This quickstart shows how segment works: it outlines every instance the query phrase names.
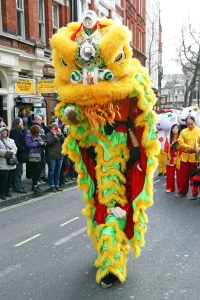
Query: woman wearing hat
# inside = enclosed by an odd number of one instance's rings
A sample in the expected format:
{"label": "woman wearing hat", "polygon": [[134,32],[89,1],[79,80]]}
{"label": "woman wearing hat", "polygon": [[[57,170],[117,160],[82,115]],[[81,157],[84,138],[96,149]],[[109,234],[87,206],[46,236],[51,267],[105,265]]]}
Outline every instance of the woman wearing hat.
{"label": "woman wearing hat", "polygon": [[16,165],[9,165],[6,158],[10,158],[17,153],[17,148],[15,144],[14,140],[10,139],[9,136],[9,130],[5,127],[0,127],[0,179],[1,177],[0,184],[0,199],[5,200],[6,200],[6,197],[11,197],[13,196],[9,192],[13,176]]}

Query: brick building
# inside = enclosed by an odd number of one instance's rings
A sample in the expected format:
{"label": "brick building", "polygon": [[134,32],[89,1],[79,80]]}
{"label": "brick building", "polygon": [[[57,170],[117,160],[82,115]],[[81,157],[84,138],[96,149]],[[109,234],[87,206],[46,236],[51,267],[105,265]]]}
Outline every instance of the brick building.
{"label": "brick building", "polygon": [[20,109],[25,108],[27,114],[34,114],[43,113],[47,115],[48,123],[50,123],[52,119],[57,96],[53,88],[54,69],[51,64],[51,51],[49,47],[49,38],[56,32],[58,28],[64,26],[71,21],[79,20],[81,13],[86,10],[91,9],[95,10],[100,18],[105,17],[112,18],[125,25],[132,31],[132,40],[133,56],[139,58],[142,63],[145,64],[145,30],[146,0],[0,0],[0,116],[3,116],[9,126],[11,126],[12,119],[17,116]]}
{"label": "brick building", "polygon": [[48,119],[48,123],[50,123],[56,101],[56,95],[52,86],[53,80],[48,80],[40,82],[40,87],[37,82],[42,78],[46,78],[53,79],[54,73],[50,60],[51,54],[49,47],[49,39],[58,28],[66,25],[70,20],[70,15],[69,2],[65,0],[0,0],[0,116],[4,117],[10,127],[14,116],[17,116],[20,108],[24,108],[30,114],[43,113],[47,114]]}

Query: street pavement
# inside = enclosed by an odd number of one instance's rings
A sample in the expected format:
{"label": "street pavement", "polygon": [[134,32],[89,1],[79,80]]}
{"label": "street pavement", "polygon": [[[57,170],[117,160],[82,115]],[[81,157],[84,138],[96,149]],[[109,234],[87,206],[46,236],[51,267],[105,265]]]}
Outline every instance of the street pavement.
{"label": "street pavement", "polygon": [[132,253],[129,254],[127,275],[128,275],[126,283],[118,285],[108,290],[103,290],[95,281],[95,274],[96,270],[93,264],[96,254],[90,238],[86,235],[86,220],[81,214],[81,210],[84,206],[81,193],[75,186],[59,193],[46,195],[40,198],[34,199],[12,206],[0,209],[0,300],[77,300],[81,299],[110,300],[126,300],[130,299],[141,300],[162,300],[166,299],[183,300],[200,300],[200,278],[199,274],[200,266],[200,204],[185,198],[176,198],[171,194],[165,194],[165,177],[154,177],[154,205],[147,211],[149,219],[148,230],[146,236],[146,245],[142,250],[140,258],[134,259]]}
{"label": "street pavement", "polygon": [[[12,198],[6,198],[6,200],[1,200],[0,198],[0,208],[16,204],[22,202],[26,201],[33,198],[38,197],[45,194],[50,192],[50,187],[48,183],[43,183],[39,184],[40,190],[40,191],[39,195],[34,193],[31,189],[32,187],[32,181],[28,179],[24,178],[22,182],[23,184],[24,190],[27,192],[24,194],[22,193],[18,193],[12,190],[10,192],[12,196]],[[62,188],[65,189],[69,187],[77,185],[76,181],[74,181],[69,179]]]}

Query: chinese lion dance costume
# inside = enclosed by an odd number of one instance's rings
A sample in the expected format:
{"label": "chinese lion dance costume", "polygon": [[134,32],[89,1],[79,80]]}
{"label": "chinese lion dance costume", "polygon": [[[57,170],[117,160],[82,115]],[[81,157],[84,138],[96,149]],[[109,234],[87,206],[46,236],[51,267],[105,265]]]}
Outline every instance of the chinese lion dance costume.
{"label": "chinese lion dance costume", "polygon": [[[70,159],[75,163],[75,168],[79,175],[78,182],[79,188],[84,190],[83,196],[86,206],[82,213],[88,218],[88,235],[92,237],[98,255],[95,264],[97,268],[96,281],[106,288],[111,286],[118,282],[124,282],[126,278],[126,263],[130,246],[137,258],[140,254],[140,247],[145,245],[144,236],[148,220],[144,210],[153,204],[152,193],[152,186],[153,172],[157,165],[155,156],[160,152],[154,129],[155,116],[152,108],[156,101],[156,97],[150,86],[150,82],[147,71],[143,68],[138,60],[132,58],[132,50],[129,44],[131,35],[128,29],[112,20],[106,19],[99,20],[93,11],[89,11],[83,14],[81,22],[71,23],[66,27],[60,29],[51,39],[51,46],[53,50],[53,63],[56,71],[55,82],[60,101],[55,109],[56,115],[69,125],[69,134],[63,146],[63,153],[68,154]],[[132,147],[127,127],[133,127],[139,143],[140,157],[134,164],[128,164]]]}

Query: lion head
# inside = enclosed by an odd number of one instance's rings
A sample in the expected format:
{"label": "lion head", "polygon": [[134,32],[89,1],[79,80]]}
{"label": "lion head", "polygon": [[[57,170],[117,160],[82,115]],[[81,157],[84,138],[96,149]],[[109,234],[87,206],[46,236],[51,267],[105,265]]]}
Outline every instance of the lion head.
{"label": "lion head", "polygon": [[130,44],[131,35],[127,27],[120,25],[112,20],[104,19],[98,20],[94,12],[89,11],[82,16],[82,23],[71,23],[66,27],[59,29],[57,33],[51,38],[51,46],[53,49],[53,64],[56,70],[55,84],[61,101],[65,103],[70,103],[82,106],[90,106],[96,104],[105,104],[111,101],[118,101],[128,96],[133,89],[133,81],[136,74],[136,69],[133,65],[132,58],[132,51]]}

